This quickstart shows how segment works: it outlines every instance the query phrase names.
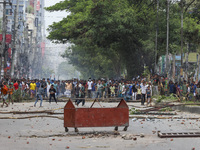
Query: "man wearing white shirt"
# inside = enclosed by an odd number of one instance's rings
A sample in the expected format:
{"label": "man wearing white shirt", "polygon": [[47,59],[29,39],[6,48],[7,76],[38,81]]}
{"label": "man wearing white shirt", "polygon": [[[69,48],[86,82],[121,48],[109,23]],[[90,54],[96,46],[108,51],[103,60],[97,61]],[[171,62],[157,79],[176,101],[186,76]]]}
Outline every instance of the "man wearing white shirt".
{"label": "man wearing white shirt", "polygon": [[91,98],[91,94],[93,81],[92,82],[90,77],[87,84],[88,84],[88,98]]}
{"label": "man wearing white shirt", "polygon": [[142,96],[141,105],[144,105],[146,96],[146,92],[148,85],[147,86],[144,80],[141,85],[141,90]]}

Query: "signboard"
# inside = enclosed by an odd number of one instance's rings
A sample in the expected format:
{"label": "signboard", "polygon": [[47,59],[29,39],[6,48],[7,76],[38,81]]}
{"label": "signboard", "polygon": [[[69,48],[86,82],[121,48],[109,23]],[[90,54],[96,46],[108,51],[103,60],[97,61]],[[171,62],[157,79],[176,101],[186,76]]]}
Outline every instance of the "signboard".
{"label": "signboard", "polygon": [[38,18],[35,18],[35,27],[38,27]]}
{"label": "signboard", "polygon": [[[12,35],[10,34],[6,34],[6,43],[9,44],[12,42]],[[0,43],[2,40],[2,34],[0,34]]]}
{"label": "signboard", "polygon": [[42,42],[41,44],[42,54],[42,58],[44,56],[45,50],[45,42]]}
{"label": "signboard", "polygon": [[39,11],[40,9],[40,0],[37,0],[36,6],[36,10]]}
{"label": "signboard", "polygon": [[34,0],[30,0],[30,7],[31,5],[33,9],[34,7]]}
{"label": "signboard", "polygon": [[180,71],[180,76],[183,76],[183,68],[181,68]]}
{"label": "signboard", "polygon": [[188,62],[197,62],[197,53],[189,53],[188,58]]}

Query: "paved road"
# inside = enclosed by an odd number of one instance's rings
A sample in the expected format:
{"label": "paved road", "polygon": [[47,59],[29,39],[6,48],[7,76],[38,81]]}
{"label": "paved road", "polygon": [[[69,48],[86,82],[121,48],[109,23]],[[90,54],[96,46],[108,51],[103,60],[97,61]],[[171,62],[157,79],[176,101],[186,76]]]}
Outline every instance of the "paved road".
{"label": "paved road", "polygon": [[[127,132],[122,131],[122,126],[119,130],[120,135],[130,134],[137,137],[137,141],[129,140],[125,140],[120,136],[115,137],[113,134],[111,134],[114,128],[80,128],[79,130],[82,134],[90,132],[96,132],[100,134],[102,131],[106,132],[109,136],[102,136],[89,138],[89,134],[85,135],[85,139],[82,139],[83,135],[76,135],[73,129],[69,128],[69,133],[65,133],[62,120],[50,118],[35,118],[31,119],[25,119],[21,120],[11,119],[0,119],[0,131],[1,129],[0,138],[0,150],[60,150],[68,148],[74,150],[84,149],[93,150],[99,150],[103,149],[108,150],[120,150],[125,149],[136,150],[140,149],[145,150],[190,150],[193,148],[200,150],[200,138],[178,138],[171,140],[171,138],[167,139],[161,139],[155,134],[151,131],[174,132],[191,132],[195,131],[196,132],[200,131],[200,125],[199,120],[189,120],[185,119],[173,120],[161,120],[149,121],[140,119],[140,120],[133,121],[130,118],[130,125]],[[31,107],[33,103],[24,103],[24,105],[20,104],[16,104],[8,109],[12,110],[41,110],[38,108]],[[48,103],[44,103],[44,108],[40,108],[43,109],[57,108],[64,106],[64,102],[57,105],[49,105]],[[105,106],[114,106],[118,104],[110,103],[109,104],[105,104]],[[142,132],[146,137],[142,138],[139,136]],[[1,111],[5,111],[7,108],[1,108]],[[24,116],[22,115],[11,115],[14,116]]]}

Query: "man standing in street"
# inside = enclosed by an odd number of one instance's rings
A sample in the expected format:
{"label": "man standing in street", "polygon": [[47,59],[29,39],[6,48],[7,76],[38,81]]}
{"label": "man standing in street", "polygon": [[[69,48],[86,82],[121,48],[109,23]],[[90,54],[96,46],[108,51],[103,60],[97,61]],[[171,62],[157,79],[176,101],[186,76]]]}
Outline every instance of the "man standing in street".
{"label": "man standing in street", "polygon": [[93,99],[96,98],[96,83],[94,78],[92,85],[92,90],[91,94],[92,92],[92,97]]}
{"label": "man standing in street", "polygon": [[77,83],[75,88],[74,89],[74,94],[76,98],[75,102],[76,106],[79,100],[79,94],[80,90],[79,83]]}
{"label": "man standing in street", "polygon": [[[1,85],[1,97],[3,101],[3,105],[2,103],[1,107],[5,106],[4,105],[5,103],[7,108],[8,107],[8,103],[6,101],[8,97],[8,90],[7,86]],[[5,82],[5,84],[6,84],[6,83]]]}
{"label": "man standing in street", "polygon": [[36,89],[36,84],[34,80],[32,80],[32,83],[30,83],[31,97],[32,99],[35,95]]}
{"label": "man standing in street", "polygon": [[44,99],[46,96],[48,99],[47,92],[47,84],[45,80],[45,79],[44,77],[41,83],[41,88],[43,86],[44,91],[43,95]]}
{"label": "man standing in street", "polygon": [[87,84],[88,86],[88,98],[92,98],[91,94],[92,96],[91,92],[92,90],[93,80],[92,82],[90,77]]}
{"label": "man standing in street", "polygon": [[146,92],[148,85],[147,86],[144,80],[142,84],[141,83],[141,88],[142,96],[141,105],[144,105],[146,97]]}
{"label": "man standing in street", "polygon": [[34,106],[35,108],[38,101],[39,98],[41,102],[40,103],[40,107],[42,107],[42,103],[43,99],[42,97],[44,94],[44,88],[42,84],[41,87],[38,88],[36,99]]}
{"label": "man standing in street", "polygon": [[96,98],[101,98],[102,96],[102,92],[103,86],[101,82],[101,80],[99,80],[97,86],[96,85],[97,89],[96,92],[97,90]]}
{"label": "man standing in street", "polygon": [[50,95],[49,102],[50,104],[51,102],[51,97],[52,99],[52,96],[57,104],[57,101],[55,95],[56,91],[53,85],[52,84],[50,89],[49,90]]}
{"label": "man standing in street", "polygon": [[67,98],[71,98],[72,84],[70,81],[70,79],[65,85],[65,91],[66,89],[65,94]]}
{"label": "man standing in street", "polygon": [[77,107],[81,101],[82,102],[82,106],[84,106],[85,102],[85,87],[83,86],[85,86],[82,82],[81,85],[79,93],[79,98],[80,98],[77,103]]}

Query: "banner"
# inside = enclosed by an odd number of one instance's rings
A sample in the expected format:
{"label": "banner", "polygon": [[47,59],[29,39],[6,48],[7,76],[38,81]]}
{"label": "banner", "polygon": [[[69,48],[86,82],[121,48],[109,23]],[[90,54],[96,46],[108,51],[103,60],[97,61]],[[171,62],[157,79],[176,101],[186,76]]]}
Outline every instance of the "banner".
{"label": "banner", "polygon": [[44,56],[45,52],[45,42],[41,42],[42,55],[42,58]]}
{"label": "banner", "polygon": [[[6,34],[6,43],[9,44],[12,42],[12,35],[10,34]],[[2,42],[2,34],[0,34],[0,42]]]}
{"label": "banner", "polygon": [[40,9],[40,0],[37,0],[36,6],[36,10],[39,11]]}

